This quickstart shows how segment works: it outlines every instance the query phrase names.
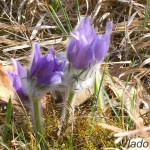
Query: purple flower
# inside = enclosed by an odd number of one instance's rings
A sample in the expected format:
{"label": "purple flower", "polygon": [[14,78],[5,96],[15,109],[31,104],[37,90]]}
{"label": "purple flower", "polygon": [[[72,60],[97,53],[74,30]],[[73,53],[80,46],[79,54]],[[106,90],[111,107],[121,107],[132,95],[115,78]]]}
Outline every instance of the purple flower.
{"label": "purple flower", "polygon": [[17,61],[13,59],[13,64],[15,69],[15,73],[7,72],[10,79],[11,79],[13,88],[15,89],[18,95],[21,99],[24,99],[31,95],[32,95],[39,92],[39,95],[43,95],[38,91],[35,91],[39,88],[37,87],[41,87],[41,86],[45,88],[49,87],[52,85],[60,83],[62,78],[64,69],[65,69],[66,63],[64,60],[60,61],[57,57],[57,54],[55,57],[53,54],[53,48],[51,48],[43,57],[40,51],[40,47],[38,43],[35,43],[34,46],[33,53],[33,57],[29,69],[26,69],[21,66]]}
{"label": "purple flower", "polygon": [[60,82],[63,74],[64,68],[65,70],[66,62],[64,61],[58,61],[57,56],[58,55],[54,56],[53,54],[54,50],[52,47],[43,57],[40,51],[40,47],[38,43],[35,43],[34,48],[33,54],[33,58],[31,63],[31,67],[29,73],[29,79],[37,79],[37,85],[45,85],[54,84]]}
{"label": "purple flower", "polygon": [[69,61],[73,66],[74,68],[79,69],[86,69],[91,66],[92,66],[96,63],[102,61],[102,60],[106,54],[109,48],[110,42],[110,34],[112,30],[112,22],[108,22],[106,26],[106,31],[105,33],[97,36],[93,26],[90,25],[90,17],[86,17],[82,19],[77,27],[74,32],[71,33],[72,38],[69,43],[67,49],[67,57]]}

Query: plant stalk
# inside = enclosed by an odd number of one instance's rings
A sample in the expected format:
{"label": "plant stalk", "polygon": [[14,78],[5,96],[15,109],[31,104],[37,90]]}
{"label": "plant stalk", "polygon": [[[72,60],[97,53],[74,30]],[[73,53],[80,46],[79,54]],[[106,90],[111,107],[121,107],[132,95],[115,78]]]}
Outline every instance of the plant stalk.
{"label": "plant stalk", "polygon": [[70,117],[73,121],[74,109],[74,102],[75,92],[70,91],[70,89],[68,89],[67,93],[66,91],[65,100],[65,104],[62,111],[60,125],[59,126],[59,130],[57,134],[59,136],[62,129],[63,125],[67,123]]}
{"label": "plant stalk", "polygon": [[33,107],[32,112],[33,114],[32,115],[33,119],[32,117],[33,121],[33,123],[35,131],[36,134],[38,139],[40,140],[43,134],[43,125],[41,107],[41,101],[36,98],[37,97],[32,97],[31,100]]}

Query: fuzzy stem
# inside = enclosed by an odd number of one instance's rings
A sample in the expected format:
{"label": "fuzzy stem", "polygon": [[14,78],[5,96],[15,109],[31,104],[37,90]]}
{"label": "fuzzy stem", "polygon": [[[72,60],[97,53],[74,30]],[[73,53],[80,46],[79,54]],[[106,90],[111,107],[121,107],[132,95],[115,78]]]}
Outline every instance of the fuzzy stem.
{"label": "fuzzy stem", "polygon": [[[72,116],[73,118],[74,108],[74,102],[75,92],[70,91],[70,89],[68,89],[68,90],[65,97],[65,106],[64,106],[62,111],[60,125],[59,126],[59,130],[57,134],[59,137],[62,128],[65,122],[66,123],[67,123],[69,118],[71,117],[70,116],[71,115],[72,115],[71,118]],[[73,109],[72,110],[72,111],[69,110]]]}
{"label": "fuzzy stem", "polygon": [[62,122],[67,122],[70,115],[70,108],[73,109],[75,108],[73,108],[74,106],[73,102],[75,94],[75,93],[71,91],[70,91],[67,97],[66,96],[66,100],[65,103],[66,101],[66,105],[63,110],[63,111],[62,115],[63,113],[62,118]]}
{"label": "fuzzy stem", "polygon": [[[68,99],[68,103],[69,107],[73,110],[71,112],[74,112],[74,100],[75,92],[70,91]],[[67,109],[67,113],[66,114],[68,118],[67,119],[71,116],[70,115],[70,109]],[[71,115],[73,115],[72,113]],[[67,121],[68,121],[69,120],[67,120]]]}
{"label": "fuzzy stem", "polygon": [[40,139],[43,134],[42,125],[43,124],[42,121],[41,104],[41,101],[36,98],[37,97],[32,97],[31,101],[33,105],[33,110],[32,111],[33,115],[32,113],[33,117],[33,123],[34,121],[33,125],[34,123],[35,132],[37,136],[38,139]]}
{"label": "fuzzy stem", "polygon": [[69,94],[68,101],[68,102],[70,105],[71,107],[73,102],[73,101],[75,94],[76,93],[71,91]]}

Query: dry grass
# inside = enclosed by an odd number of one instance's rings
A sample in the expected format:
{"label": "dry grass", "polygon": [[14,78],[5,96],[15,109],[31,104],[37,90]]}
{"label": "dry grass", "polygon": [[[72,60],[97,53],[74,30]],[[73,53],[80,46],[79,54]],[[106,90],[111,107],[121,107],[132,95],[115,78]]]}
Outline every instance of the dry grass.
{"label": "dry grass", "polygon": [[[106,58],[106,73],[104,83],[105,92],[104,96],[108,104],[106,108],[105,116],[106,124],[99,124],[97,120],[97,114],[92,115],[94,103],[92,98],[78,108],[76,112],[76,118],[72,133],[72,127],[69,123],[67,129],[63,131],[61,135],[57,137],[59,109],[56,103],[48,95],[46,99],[49,102],[47,102],[44,109],[45,115],[45,120],[46,140],[43,145],[43,149],[51,148],[56,149],[89,149],[91,150],[113,148],[121,148],[122,144],[120,142],[122,139],[124,141],[130,138],[142,137],[150,143],[150,135],[149,131],[150,121],[150,40],[150,10],[145,0],[140,0],[136,1],[130,0],[100,0],[96,1],[88,0],[79,0],[79,7],[81,15],[92,15],[92,23],[93,23],[98,34],[104,32],[104,26],[108,19],[112,20],[114,25],[113,30],[110,49]],[[52,45],[55,49],[56,53],[59,51],[64,51],[68,36],[61,32],[49,13],[46,6],[48,4],[55,9],[58,16],[62,24],[69,34],[69,30],[61,10],[56,0],[52,1],[49,3],[45,1],[27,0],[20,1],[14,0],[9,1],[1,1],[0,6],[0,60],[3,65],[11,65],[10,57],[20,60],[22,64],[28,63],[32,46],[32,42],[36,41],[40,42],[44,54]],[[7,146],[13,149],[35,149],[37,146],[37,142],[35,138],[30,125],[25,122],[22,125],[22,113],[15,109],[12,118],[12,124],[10,132],[10,137],[6,143],[1,142],[0,150]],[[73,27],[76,25],[78,12],[75,4],[75,0],[62,0],[64,7],[68,14],[69,19]],[[0,127],[3,132],[4,120],[5,112],[0,112]],[[0,139],[2,142],[2,132],[0,133]],[[117,111],[118,117],[113,113]]]}

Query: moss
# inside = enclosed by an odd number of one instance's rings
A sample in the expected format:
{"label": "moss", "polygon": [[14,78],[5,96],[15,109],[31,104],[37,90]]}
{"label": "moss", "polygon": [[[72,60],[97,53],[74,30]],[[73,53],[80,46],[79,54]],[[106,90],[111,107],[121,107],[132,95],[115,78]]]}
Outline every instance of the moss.
{"label": "moss", "polygon": [[74,147],[79,148],[86,149],[90,149],[92,150],[97,149],[101,149],[111,147],[116,147],[115,143],[114,145],[114,140],[112,132],[113,131],[107,130],[98,125],[98,122],[95,121],[93,125],[93,127],[91,127],[91,121],[89,117],[87,118],[77,119],[75,128],[74,129]]}

